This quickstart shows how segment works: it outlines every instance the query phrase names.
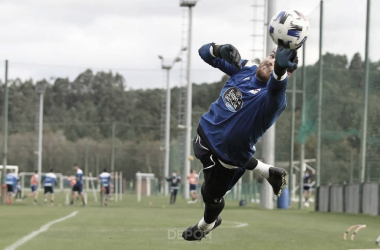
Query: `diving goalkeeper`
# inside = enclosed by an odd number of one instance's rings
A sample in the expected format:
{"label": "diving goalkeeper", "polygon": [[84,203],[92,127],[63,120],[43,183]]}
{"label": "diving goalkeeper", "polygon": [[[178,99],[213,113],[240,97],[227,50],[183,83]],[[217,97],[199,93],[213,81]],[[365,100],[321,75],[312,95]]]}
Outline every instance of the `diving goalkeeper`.
{"label": "diving goalkeeper", "polygon": [[205,62],[231,76],[222,89],[218,99],[211,104],[209,111],[201,117],[197,131],[198,135],[193,140],[194,155],[203,163],[204,182],[201,191],[205,205],[204,216],[199,222],[185,230],[182,235],[184,239],[190,241],[201,240],[212,230],[219,226],[222,221],[220,215],[225,205],[224,197],[242,176],[246,170],[251,170],[267,179],[276,195],[280,195],[283,188],[286,183],[285,177],[287,173],[284,169],[274,167],[259,161],[253,157],[255,150],[255,145],[261,137],[275,122],[286,106],[286,98],[285,93],[288,78],[297,67],[297,51],[280,48],[271,52],[260,65],[253,65],[249,60],[242,60],[238,51],[235,47],[229,44],[219,46],[213,43],[202,46],[199,50],[200,56]]}

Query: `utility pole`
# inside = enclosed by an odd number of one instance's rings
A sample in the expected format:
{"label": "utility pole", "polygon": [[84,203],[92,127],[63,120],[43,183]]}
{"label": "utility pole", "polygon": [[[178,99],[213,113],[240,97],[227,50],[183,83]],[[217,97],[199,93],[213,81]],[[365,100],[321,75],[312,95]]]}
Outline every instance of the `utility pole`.
{"label": "utility pole", "polygon": [[[36,86],[36,91],[39,95],[39,122],[38,141],[38,153],[37,151],[38,157],[38,165],[37,163],[38,175],[40,179],[42,175],[42,151],[43,131],[43,107],[44,101],[45,83],[37,85]],[[39,180],[38,184],[38,188],[41,188],[41,183]]]}
{"label": "utility pole", "polygon": [[114,172],[115,152],[115,134],[116,124],[114,121],[112,124],[112,138],[111,155],[111,172]]}
{"label": "utility pole", "polygon": [[[190,159],[189,159],[191,152],[191,133],[192,129],[191,125],[192,121],[192,93],[191,70],[191,52],[192,52],[191,48],[192,30],[192,8],[196,6],[197,0],[180,0],[180,7],[188,7],[189,11],[188,34],[188,42],[187,47],[188,51],[187,66],[187,83],[186,114],[186,125],[185,123],[186,129],[185,143],[184,162],[184,168],[183,179],[186,180],[186,176],[190,173]],[[187,199],[189,198],[189,183],[186,181],[184,181],[184,198]]]}
{"label": "utility pole", "polygon": [[5,191],[6,191],[3,185],[5,185],[6,181],[6,175],[7,157],[8,137],[8,60],[6,60],[5,63],[5,68],[4,95],[4,128],[3,149],[3,160],[2,181],[2,204],[5,205],[6,198],[4,197],[6,196]]}
{"label": "utility pole", "polygon": [[[166,76],[167,81],[166,88],[166,101],[165,112],[166,110],[165,119],[165,153],[164,174],[164,178],[169,176],[169,171],[170,151],[170,114],[171,98],[170,77],[170,71],[172,67],[173,67],[175,63],[181,61],[180,57],[179,56],[175,58],[173,62],[170,64],[164,64],[164,60],[163,56],[160,55],[158,56],[161,61],[161,63],[162,69],[166,70]],[[165,196],[169,195],[168,194],[168,182],[164,180],[163,182],[165,183],[164,192]]]}
{"label": "utility pole", "polygon": [[[263,137],[263,151],[262,158],[265,163],[274,166],[275,164],[275,123],[266,132]],[[268,181],[264,178],[262,185],[261,192],[261,208],[266,209],[273,209],[274,205],[273,200],[273,193],[272,188]],[[270,24],[269,23],[271,18],[275,15],[276,5],[276,0],[267,0],[267,14],[266,25]],[[266,55],[269,55],[273,48],[275,48],[275,45],[270,37],[271,36],[266,36]]]}
{"label": "utility pole", "polygon": [[365,84],[364,88],[363,109],[362,132],[361,137],[360,160],[360,182],[363,183],[364,181],[365,172],[366,164],[366,153],[367,131],[368,109],[368,103],[369,81],[369,54],[368,56],[369,50],[369,34],[370,28],[369,30],[370,24],[370,4],[371,0],[367,0],[367,4],[366,25],[366,30],[365,53],[365,57],[364,76],[364,80]]}
{"label": "utility pole", "polygon": [[321,123],[322,117],[322,105],[323,83],[323,59],[322,52],[323,30],[323,0],[321,0],[320,3],[320,19],[319,40],[319,71],[318,98],[318,102],[317,129],[317,135],[316,156],[316,187],[320,187],[320,176],[321,156],[321,131],[322,121]]}

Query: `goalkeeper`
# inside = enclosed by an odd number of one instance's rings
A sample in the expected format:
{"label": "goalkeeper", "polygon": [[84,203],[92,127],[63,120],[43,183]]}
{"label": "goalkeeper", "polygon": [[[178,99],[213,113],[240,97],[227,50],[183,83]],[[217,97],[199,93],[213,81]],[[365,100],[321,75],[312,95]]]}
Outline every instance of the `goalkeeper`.
{"label": "goalkeeper", "polygon": [[297,67],[297,51],[280,48],[271,52],[260,65],[253,65],[249,60],[242,60],[238,51],[235,47],[229,44],[219,45],[212,43],[202,46],[199,50],[200,56],[205,62],[231,76],[222,89],[219,98],[211,104],[209,111],[201,117],[197,131],[198,135],[193,139],[194,155],[203,163],[204,181],[201,191],[205,205],[204,216],[198,223],[186,229],[181,236],[186,240],[191,241],[200,240],[221,224],[220,214],[225,206],[224,197],[242,176],[246,170],[251,170],[267,179],[276,195],[280,195],[283,188],[286,183],[285,177],[287,173],[284,169],[274,167],[261,162],[254,158],[255,145],[261,137],[275,122],[286,106],[286,98],[285,93],[288,78]]}

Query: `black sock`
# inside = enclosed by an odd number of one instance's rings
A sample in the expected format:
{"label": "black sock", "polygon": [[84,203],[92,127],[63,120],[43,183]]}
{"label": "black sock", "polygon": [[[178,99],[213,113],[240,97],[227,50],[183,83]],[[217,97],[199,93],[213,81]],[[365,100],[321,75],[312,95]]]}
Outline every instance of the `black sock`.
{"label": "black sock", "polygon": [[224,208],[225,204],[224,198],[218,203],[213,203],[205,202],[204,221],[209,224],[213,223],[217,218]]}

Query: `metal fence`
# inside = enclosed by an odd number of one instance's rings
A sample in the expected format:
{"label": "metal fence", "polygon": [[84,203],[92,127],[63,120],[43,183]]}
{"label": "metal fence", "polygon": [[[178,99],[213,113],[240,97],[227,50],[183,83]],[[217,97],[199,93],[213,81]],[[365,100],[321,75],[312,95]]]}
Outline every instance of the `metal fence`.
{"label": "metal fence", "polygon": [[334,185],[325,185],[321,186],[316,189],[316,211],[325,212],[337,212],[352,213],[356,214],[360,213],[372,215],[380,215],[380,182],[367,182],[362,184],[354,183],[350,184]]}

